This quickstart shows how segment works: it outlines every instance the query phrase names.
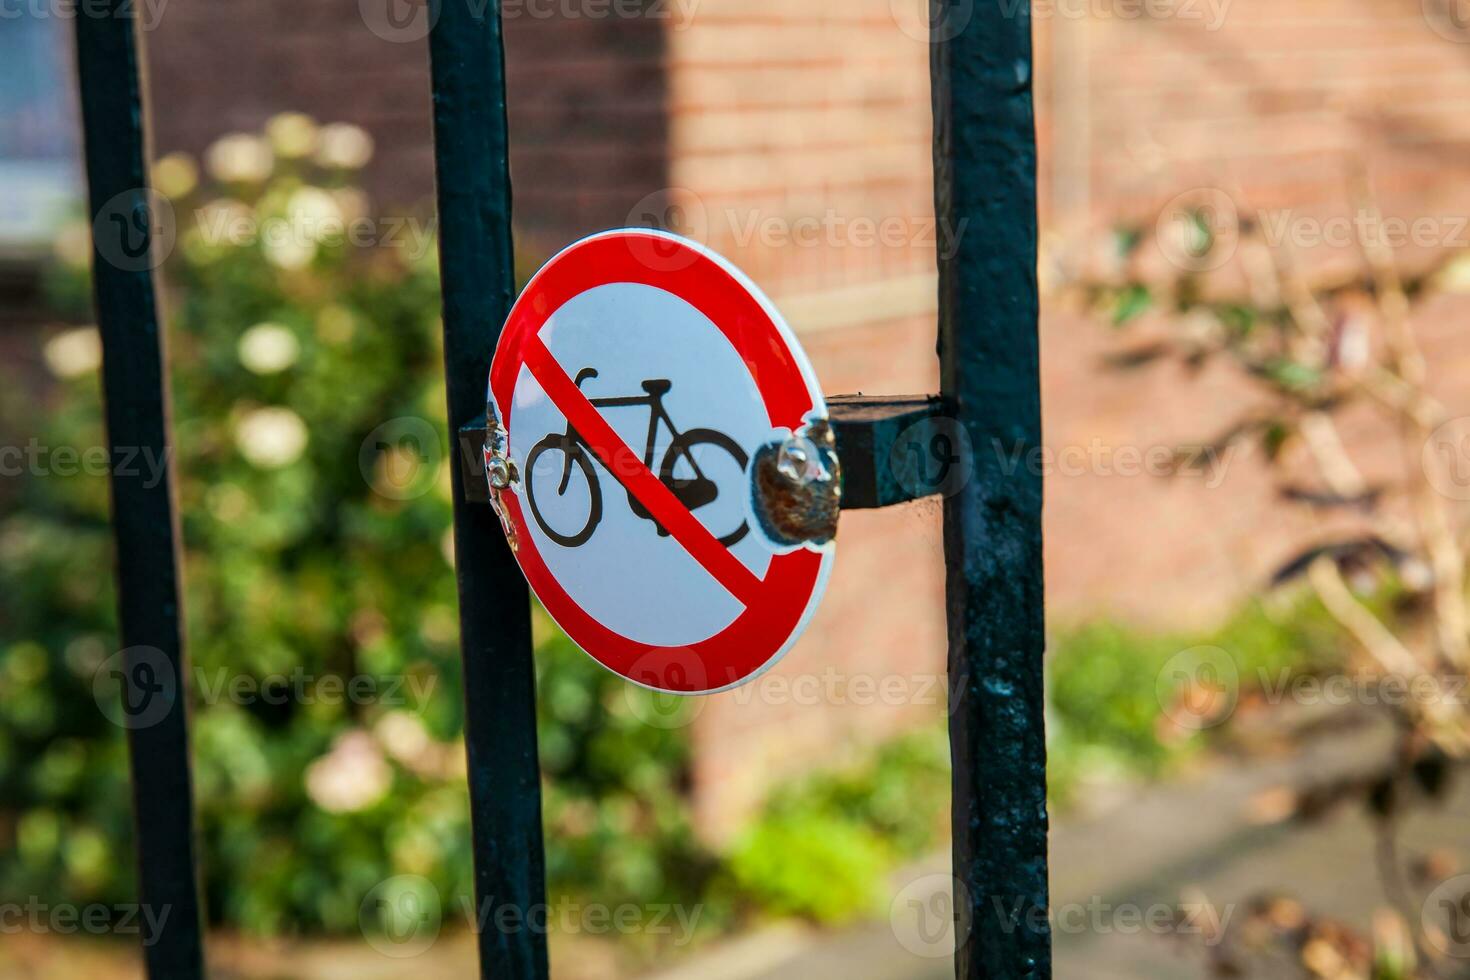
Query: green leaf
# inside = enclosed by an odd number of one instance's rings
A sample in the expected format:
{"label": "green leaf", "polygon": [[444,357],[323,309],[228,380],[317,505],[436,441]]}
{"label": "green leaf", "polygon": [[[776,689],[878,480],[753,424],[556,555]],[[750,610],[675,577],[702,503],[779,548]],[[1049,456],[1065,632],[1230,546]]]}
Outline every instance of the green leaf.
{"label": "green leaf", "polygon": [[1122,326],[1148,311],[1154,305],[1148,286],[1138,283],[1130,285],[1119,292],[1115,299],[1112,321],[1114,326]]}

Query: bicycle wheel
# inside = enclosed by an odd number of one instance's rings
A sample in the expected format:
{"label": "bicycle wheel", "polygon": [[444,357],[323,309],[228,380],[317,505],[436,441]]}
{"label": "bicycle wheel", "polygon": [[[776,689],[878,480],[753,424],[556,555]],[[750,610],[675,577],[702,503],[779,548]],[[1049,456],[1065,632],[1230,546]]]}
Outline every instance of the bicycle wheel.
{"label": "bicycle wheel", "polygon": [[[563,547],[574,548],[583,544],[592,536],[602,516],[602,502],[600,486],[592,465],[581,445],[567,435],[551,433],[533,447],[526,460],[526,496],[532,516],[540,529],[552,540]],[[587,485],[588,509],[586,519],[580,529],[568,534],[561,533],[548,522],[538,505],[536,495],[537,476],[545,470],[547,475],[558,477],[556,495],[561,498],[566,495],[572,475],[579,469]],[[556,457],[541,460],[543,454],[555,450],[563,455],[559,475],[554,465]]]}
{"label": "bicycle wheel", "polygon": [[[712,429],[698,428],[685,431],[676,437],[663,457],[658,478],[691,510],[713,502],[719,495],[718,485],[704,474],[707,469],[727,470],[723,455],[732,456],[742,480],[740,487],[744,491],[743,479],[749,457],[730,436]],[[717,536],[721,544],[731,548],[749,532],[748,522],[742,516],[739,526],[729,533]],[[682,459],[689,471],[686,476],[676,472]],[[744,514],[743,501],[738,512]]]}

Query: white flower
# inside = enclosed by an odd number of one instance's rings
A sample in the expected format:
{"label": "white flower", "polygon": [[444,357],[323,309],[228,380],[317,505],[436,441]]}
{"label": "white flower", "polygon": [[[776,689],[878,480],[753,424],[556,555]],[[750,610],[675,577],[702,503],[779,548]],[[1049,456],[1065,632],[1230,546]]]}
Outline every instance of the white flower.
{"label": "white flower", "polygon": [[243,202],[232,198],[217,198],[207,202],[196,211],[195,227],[207,245],[224,245],[241,246],[253,241],[256,236],[256,224],[254,214],[250,207]]}
{"label": "white flower", "polygon": [[334,813],[356,812],[367,808],[386,796],[392,780],[392,772],[371,736],[359,729],[339,736],[328,753],[315,760],[306,770],[305,781],[308,794],[321,809]]}
{"label": "white flower", "polygon": [[237,352],[241,363],[251,372],[261,375],[273,374],[287,369],[295,363],[299,355],[299,343],[291,330],[279,324],[266,322],[254,325],[242,334],[238,343]]}
{"label": "white flower", "polygon": [[182,153],[171,153],[161,158],[154,163],[152,170],[152,178],[155,189],[165,197],[176,200],[186,196],[198,185],[198,168],[192,157]]}
{"label": "white flower", "polygon": [[97,370],[101,364],[102,352],[99,332],[95,327],[89,326],[68,330],[59,334],[46,343],[43,353],[44,360],[53,374],[62,379],[74,378]]}
{"label": "white flower", "polygon": [[319,243],[331,238],[341,238],[345,231],[344,215],[338,201],[331,193],[320,188],[308,186],[296,190],[289,198],[286,206],[289,222],[294,236],[306,241]]}
{"label": "white flower", "polygon": [[323,167],[355,170],[360,169],[370,161],[374,148],[371,136],[359,126],[345,123],[335,123],[323,127],[320,131],[315,161]]}
{"label": "white flower", "polygon": [[266,133],[276,154],[283,159],[298,159],[308,156],[317,148],[318,128],[314,119],[301,113],[289,112],[275,115],[266,123]]}
{"label": "white flower", "polygon": [[423,756],[433,748],[433,740],[422,722],[417,716],[405,711],[396,711],[383,716],[374,727],[374,733],[389,755],[405,765],[412,767],[420,761]]}
{"label": "white flower", "polygon": [[266,407],[248,411],[235,425],[235,441],[242,455],[250,462],[260,468],[279,468],[296,461],[304,451],[308,442],[308,434],[305,422],[294,412],[284,407]]}
{"label": "white flower", "polygon": [[284,236],[268,236],[263,243],[263,250],[267,261],[279,268],[291,271],[302,269],[314,259],[317,253],[317,243],[293,234]]}
{"label": "white flower", "polygon": [[275,162],[270,145],[260,137],[245,133],[234,133],[223,137],[210,146],[206,153],[206,166],[210,174],[218,181],[228,183],[259,183],[269,177]]}

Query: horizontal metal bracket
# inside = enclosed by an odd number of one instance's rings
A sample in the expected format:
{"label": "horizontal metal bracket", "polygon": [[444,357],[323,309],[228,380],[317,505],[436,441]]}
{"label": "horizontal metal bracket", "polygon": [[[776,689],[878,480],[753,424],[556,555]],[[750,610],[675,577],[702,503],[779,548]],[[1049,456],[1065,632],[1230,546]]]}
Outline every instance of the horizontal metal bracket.
{"label": "horizontal metal bracket", "polygon": [[[913,446],[926,451],[936,430],[934,423],[943,415],[939,396],[887,396],[835,395],[826,400],[842,474],[841,508],[846,509],[871,509],[891,506],[930,495],[938,491],[905,478],[902,463]],[[459,429],[459,448],[467,502],[489,504],[489,492],[484,469],[485,417],[480,417]]]}

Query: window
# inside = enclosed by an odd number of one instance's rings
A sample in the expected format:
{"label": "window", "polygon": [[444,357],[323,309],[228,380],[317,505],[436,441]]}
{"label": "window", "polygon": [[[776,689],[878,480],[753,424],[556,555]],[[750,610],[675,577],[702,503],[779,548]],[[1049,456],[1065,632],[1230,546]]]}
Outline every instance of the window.
{"label": "window", "polygon": [[43,6],[0,11],[0,189],[0,254],[12,257],[33,256],[44,249],[81,193],[73,77],[70,62],[70,19],[55,16]]}

